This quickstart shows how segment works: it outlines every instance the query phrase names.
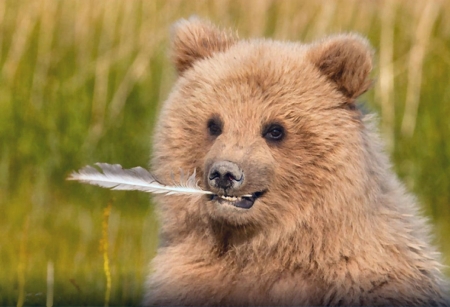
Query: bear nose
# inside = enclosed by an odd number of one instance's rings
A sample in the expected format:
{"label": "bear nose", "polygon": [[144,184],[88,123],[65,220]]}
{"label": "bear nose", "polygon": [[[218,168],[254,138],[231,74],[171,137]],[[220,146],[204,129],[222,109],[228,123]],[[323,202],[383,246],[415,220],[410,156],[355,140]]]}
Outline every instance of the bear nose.
{"label": "bear nose", "polygon": [[229,161],[220,161],[216,162],[211,166],[208,177],[208,182],[211,187],[213,187],[225,190],[230,188],[235,189],[242,185],[244,176],[242,171],[237,164]]}

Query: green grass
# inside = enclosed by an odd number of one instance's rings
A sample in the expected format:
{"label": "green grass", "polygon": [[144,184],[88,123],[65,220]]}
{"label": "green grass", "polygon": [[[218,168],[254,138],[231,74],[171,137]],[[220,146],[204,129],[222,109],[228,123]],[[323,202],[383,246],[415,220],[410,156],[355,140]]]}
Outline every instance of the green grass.
{"label": "green grass", "polygon": [[103,210],[112,202],[112,211],[108,220],[109,258],[112,285],[110,305],[137,305],[140,301],[148,263],[154,254],[157,243],[157,221],[148,195],[143,193],[111,191],[64,181],[69,172],[95,162],[119,163],[126,167],[148,166],[152,131],[159,104],[167,95],[175,77],[167,56],[170,23],[195,13],[227,27],[238,28],[241,37],[268,36],[278,39],[310,41],[330,33],[345,31],[357,31],[367,36],[375,48],[376,71],[374,88],[364,97],[371,109],[380,113],[382,131],[398,173],[410,190],[416,193],[436,229],[436,241],[450,265],[450,186],[450,31],[450,2],[416,1],[388,1],[382,2],[349,0],[329,1],[277,1],[261,0],[239,1],[113,1],[27,1],[4,0],[0,2],[0,255],[2,266],[0,273],[0,305],[16,305],[22,292],[25,305],[46,305],[47,265],[53,262],[55,270],[54,305],[104,305],[106,286],[101,245]]}

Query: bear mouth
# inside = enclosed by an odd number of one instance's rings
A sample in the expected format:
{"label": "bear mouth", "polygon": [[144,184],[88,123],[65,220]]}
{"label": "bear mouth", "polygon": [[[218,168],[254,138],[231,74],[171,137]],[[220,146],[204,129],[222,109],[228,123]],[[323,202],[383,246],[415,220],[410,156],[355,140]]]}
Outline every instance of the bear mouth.
{"label": "bear mouth", "polygon": [[222,205],[229,205],[233,206],[237,208],[246,209],[250,209],[253,205],[256,200],[264,194],[264,192],[256,192],[251,194],[251,196],[238,196],[224,195],[220,195],[214,194],[210,196],[210,201],[215,201]]}

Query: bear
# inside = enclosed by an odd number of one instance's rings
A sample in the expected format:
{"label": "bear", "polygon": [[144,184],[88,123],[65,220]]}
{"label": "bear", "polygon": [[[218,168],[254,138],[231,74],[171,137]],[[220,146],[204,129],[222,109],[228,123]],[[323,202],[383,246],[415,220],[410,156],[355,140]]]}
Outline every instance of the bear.
{"label": "bear", "polygon": [[171,182],[174,172],[196,170],[199,187],[212,193],[208,195],[155,195],[154,200],[160,221],[159,244],[145,286],[143,304],[149,306],[422,306],[448,306],[448,284],[443,273],[439,252],[431,245],[429,223],[420,215],[418,203],[406,190],[394,173],[377,131],[377,117],[361,110],[357,98],[371,87],[373,49],[365,38],[355,33],[336,34],[311,43],[277,41],[268,39],[239,39],[235,32],[218,27],[208,21],[196,17],[179,21],[173,25],[171,57],[177,73],[175,85],[161,108],[154,134],[150,171],[162,182]]}

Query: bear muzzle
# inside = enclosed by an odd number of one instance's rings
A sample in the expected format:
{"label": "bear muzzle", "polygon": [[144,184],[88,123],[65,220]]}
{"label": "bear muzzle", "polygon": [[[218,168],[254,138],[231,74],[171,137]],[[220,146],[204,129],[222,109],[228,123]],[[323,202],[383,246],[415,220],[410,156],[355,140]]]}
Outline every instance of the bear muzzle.
{"label": "bear muzzle", "polygon": [[210,199],[225,205],[231,205],[238,208],[248,209],[252,207],[255,200],[263,194],[262,192],[257,192],[250,194],[243,195],[241,189],[245,184],[246,179],[243,171],[236,163],[229,161],[217,161],[212,164],[209,169],[206,180],[208,185],[212,192],[216,193],[215,195],[211,195]]}

